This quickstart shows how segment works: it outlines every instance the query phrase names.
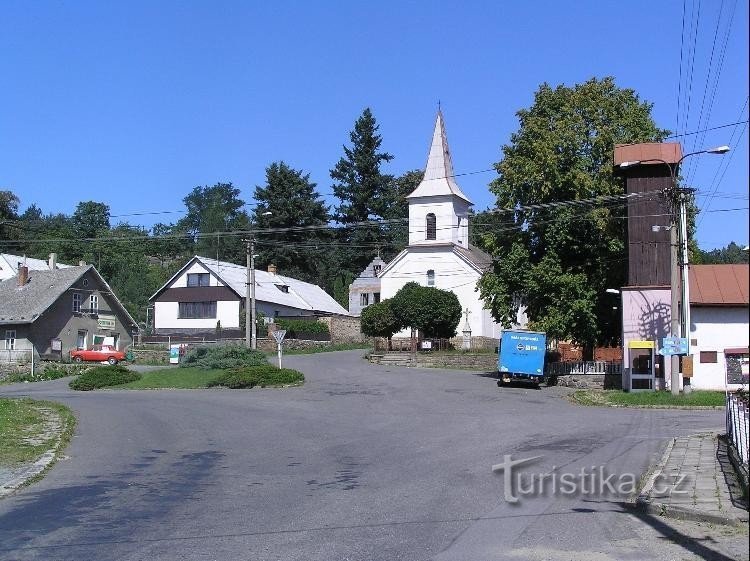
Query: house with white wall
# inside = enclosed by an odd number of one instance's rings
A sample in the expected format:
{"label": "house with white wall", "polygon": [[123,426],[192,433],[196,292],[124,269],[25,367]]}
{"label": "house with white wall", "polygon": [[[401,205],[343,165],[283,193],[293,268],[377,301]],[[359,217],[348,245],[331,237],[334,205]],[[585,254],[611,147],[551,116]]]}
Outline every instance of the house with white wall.
{"label": "house with white wall", "polygon": [[[246,265],[239,265],[195,255],[149,299],[154,309],[153,326],[156,333],[183,333],[214,331],[219,323],[222,329],[241,329],[240,315],[244,308],[247,279]],[[348,315],[347,311],[319,286],[278,274],[275,265],[269,265],[268,270],[255,270],[256,311],[266,317]]]}
{"label": "house with white wall", "polygon": [[689,383],[695,389],[706,389],[721,390],[725,388],[736,389],[748,384],[748,375],[750,366],[749,343],[750,336],[748,286],[750,282],[748,264],[722,265],[692,265],[689,269],[690,293],[690,340],[691,345],[690,352],[693,357],[693,375]]}
{"label": "house with white wall", "polygon": [[[476,286],[483,273],[491,267],[492,259],[488,254],[469,244],[469,213],[473,204],[456,183],[442,112],[438,111],[423,181],[407,198],[409,207],[409,245],[384,267],[380,273],[381,299],[392,298],[400,288],[410,281],[454,292],[458,298],[463,310],[468,310],[468,319],[472,336],[498,338],[502,330],[500,325],[495,322],[476,291]],[[409,336],[405,333],[398,335]]]}

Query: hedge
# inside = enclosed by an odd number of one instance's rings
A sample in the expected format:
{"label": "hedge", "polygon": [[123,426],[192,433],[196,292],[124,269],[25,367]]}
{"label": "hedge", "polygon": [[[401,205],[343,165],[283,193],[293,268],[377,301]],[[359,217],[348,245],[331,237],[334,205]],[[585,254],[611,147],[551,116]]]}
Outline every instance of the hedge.
{"label": "hedge", "polygon": [[304,381],[304,376],[301,372],[291,369],[280,369],[269,364],[267,365],[233,369],[222,374],[207,383],[207,387],[222,386],[234,389],[246,388],[287,385],[300,383]]}
{"label": "hedge", "polygon": [[279,328],[287,331],[287,337],[292,338],[304,338],[303,335],[331,335],[327,324],[317,321],[313,321],[289,319],[282,319],[276,318],[275,323]]}
{"label": "hedge", "polygon": [[234,345],[222,345],[209,347],[205,346],[197,347],[189,351],[183,358],[180,363],[180,367],[194,367],[202,369],[224,369],[265,365],[267,361],[265,354],[261,352],[249,349],[241,345],[232,344]]}
{"label": "hedge", "polygon": [[87,391],[105,387],[120,385],[135,381],[140,379],[141,375],[126,368],[121,366],[98,366],[87,371],[76,378],[69,383],[69,387],[74,390]]}

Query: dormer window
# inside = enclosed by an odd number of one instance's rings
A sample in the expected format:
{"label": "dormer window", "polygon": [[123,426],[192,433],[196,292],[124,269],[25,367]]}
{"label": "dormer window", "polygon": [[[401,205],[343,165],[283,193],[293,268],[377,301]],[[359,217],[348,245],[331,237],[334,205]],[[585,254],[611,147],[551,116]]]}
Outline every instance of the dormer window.
{"label": "dormer window", "polygon": [[373,266],[373,274],[376,278],[378,276],[381,270],[382,266],[378,264],[374,265]]}
{"label": "dormer window", "polygon": [[426,240],[436,240],[436,217],[434,213],[428,213],[426,217]]}
{"label": "dormer window", "polygon": [[288,293],[289,291],[289,285],[275,284],[276,288],[282,292],[284,293]]}

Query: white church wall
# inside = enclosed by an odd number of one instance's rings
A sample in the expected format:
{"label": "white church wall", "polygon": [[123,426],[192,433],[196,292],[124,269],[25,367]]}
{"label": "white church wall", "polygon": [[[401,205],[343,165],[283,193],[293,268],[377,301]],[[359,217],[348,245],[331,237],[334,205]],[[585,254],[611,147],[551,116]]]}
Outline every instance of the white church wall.
{"label": "white church wall", "polygon": [[[381,277],[381,299],[391,298],[408,282],[414,281],[423,286],[428,286],[427,271],[432,269],[435,273],[435,288],[453,291],[461,304],[462,310],[469,309],[469,322],[473,336],[499,337],[500,327],[492,321],[488,310],[483,310],[483,303],[475,290],[476,284],[480,277],[479,273],[448,248],[411,248],[407,254]],[[465,321],[464,316],[458,326],[459,335]],[[410,334],[406,331],[397,335],[406,337]]]}
{"label": "white church wall", "polygon": [[[440,196],[438,197],[424,197],[409,200],[409,245],[418,245],[457,242],[464,247],[468,247],[468,217],[469,205],[462,200],[452,196]],[[430,213],[436,214],[436,240],[426,240],[426,217]]]}

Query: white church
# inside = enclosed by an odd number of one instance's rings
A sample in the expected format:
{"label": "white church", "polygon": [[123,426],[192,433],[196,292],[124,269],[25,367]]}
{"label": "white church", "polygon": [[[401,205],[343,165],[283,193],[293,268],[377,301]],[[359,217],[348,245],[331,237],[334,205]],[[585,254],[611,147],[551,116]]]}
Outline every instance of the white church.
{"label": "white church", "polygon": [[488,254],[469,244],[469,210],[473,204],[456,183],[442,113],[438,111],[433,136],[423,180],[408,197],[409,211],[409,245],[380,271],[380,299],[392,298],[406,282],[414,281],[420,284],[454,292],[457,296],[463,310],[467,310],[458,327],[459,337],[468,317],[472,337],[487,337],[498,338],[502,331],[501,326],[495,323],[476,290],[477,283],[483,273],[491,267],[492,259]]}

